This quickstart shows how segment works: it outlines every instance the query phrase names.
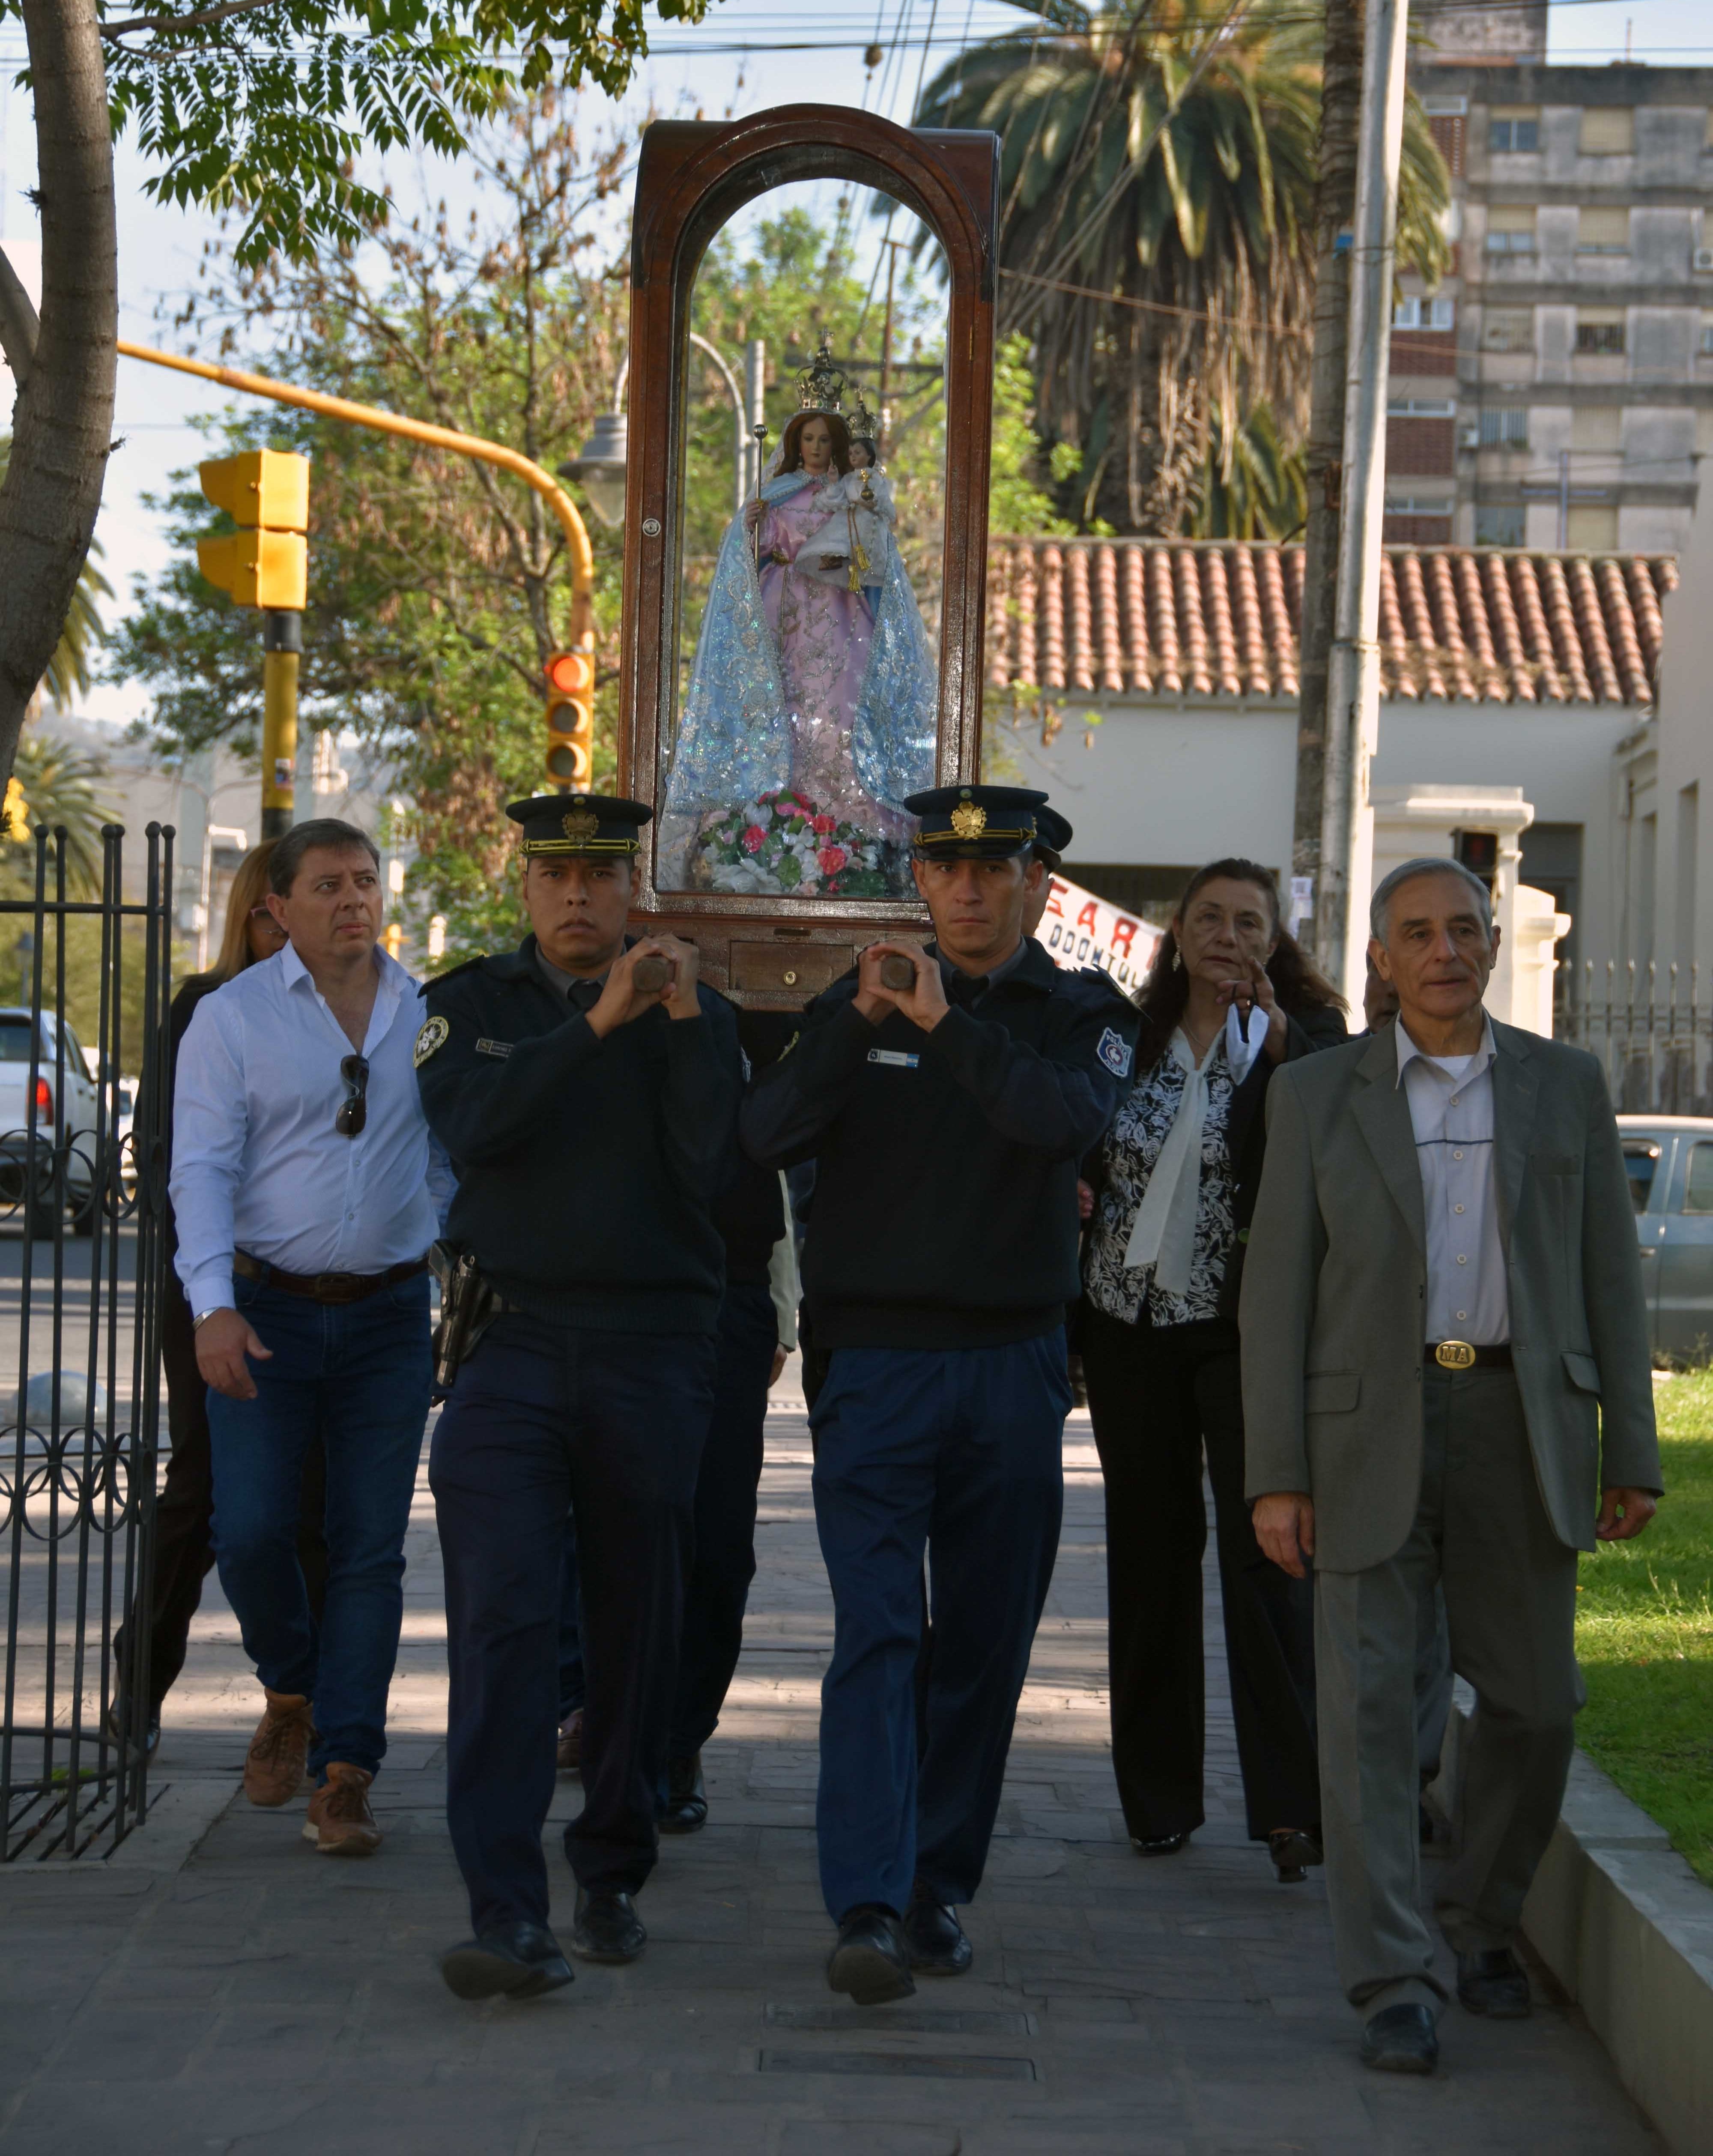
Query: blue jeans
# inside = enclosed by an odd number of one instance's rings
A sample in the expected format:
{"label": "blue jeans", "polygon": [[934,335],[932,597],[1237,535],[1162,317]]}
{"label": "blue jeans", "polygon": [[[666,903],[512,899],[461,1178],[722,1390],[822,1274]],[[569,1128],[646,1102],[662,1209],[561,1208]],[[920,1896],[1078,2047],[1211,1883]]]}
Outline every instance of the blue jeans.
{"label": "blue jeans", "polygon": [[[386,1703],[401,1630],[404,1537],[430,1398],[429,1282],[424,1274],[380,1290],[355,1305],[326,1306],[238,1279],[233,1301],[272,1356],[249,1364],[258,1397],[244,1402],[208,1393],[213,1477],[213,1536],[221,1584],[240,1624],[244,1645],[268,1689],[311,1698],[317,1735],[309,1760],[319,1782],[335,1760],[376,1772],[385,1751]],[[326,1452],[328,1576],[321,1625],[314,1623],[295,1545],[305,1450],[319,1435]]]}
{"label": "blue jeans", "polygon": [[[860,1903],[904,1910],[915,1880],[946,1904],[973,1899],[997,1815],[1015,1712],[1056,1556],[1063,1499],[1062,1431],[1071,1402],[1062,1327],[1039,1338],[999,1348],[934,1351],[838,1348],[811,1414],[816,1442],[813,1488],[818,1535],[836,1608],[833,1657],[823,1684],[817,1825],[824,1906],[836,1922]],[[923,1715],[927,1739],[919,1769],[915,1679],[924,1639],[921,1583],[925,1547],[931,1560],[932,1640]]]}

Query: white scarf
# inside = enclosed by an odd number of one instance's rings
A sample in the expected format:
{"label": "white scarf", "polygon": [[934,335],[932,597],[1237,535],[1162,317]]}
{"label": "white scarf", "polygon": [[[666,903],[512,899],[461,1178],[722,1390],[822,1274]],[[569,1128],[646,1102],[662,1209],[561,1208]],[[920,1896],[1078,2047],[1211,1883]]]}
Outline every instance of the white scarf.
{"label": "white scarf", "polygon": [[[1130,1270],[1152,1267],[1155,1285],[1180,1297],[1189,1291],[1198,1208],[1203,1137],[1208,1103],[1208,1084],[1217,1050],[1217,1035],[1198,1068],[1187,1034],[1179,1028],[1167,1047],[1186,1075],[1177,1111],[1155,1164],[1126,1248],[1126,1264]],[[1225,1060],[1234,1086],[1242,1083],[1264,1044],[1269,1019],[1258,1004],[1251,1007],[1247,1033],[1234,1004],[1228,1008],[1224,1034]]]}

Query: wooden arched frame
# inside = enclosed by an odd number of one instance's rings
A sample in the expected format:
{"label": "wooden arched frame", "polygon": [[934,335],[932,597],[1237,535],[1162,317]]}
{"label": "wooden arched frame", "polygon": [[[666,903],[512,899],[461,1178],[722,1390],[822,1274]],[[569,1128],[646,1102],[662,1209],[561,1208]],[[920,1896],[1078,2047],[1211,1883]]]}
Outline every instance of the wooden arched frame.
{"label": "wooden arched frame", "polygon": [[[644,134],[633,219],[618,792],[659,805],[660,747],[671,735],[676,688],[690,306],[696,274],[712,238],[748,202],[784,184],[824,180],[849,182],[895,198],[932,232],[944,253],[949,282],[946,373],[946,436],[937,772],[941,783],[974,779],[979,762],[992,372],[998,138],[985,131],[911,131],[848,108],[803,105],[774,109],[728,124],[655,122]],[[639,927],[669,927],[698,943],[704,978],[750,1005],[800,1005],[846,968],[862,942],[923,917],[913,901],[805,899],[655,891],[652,846],[640,857],[633,911]]]}

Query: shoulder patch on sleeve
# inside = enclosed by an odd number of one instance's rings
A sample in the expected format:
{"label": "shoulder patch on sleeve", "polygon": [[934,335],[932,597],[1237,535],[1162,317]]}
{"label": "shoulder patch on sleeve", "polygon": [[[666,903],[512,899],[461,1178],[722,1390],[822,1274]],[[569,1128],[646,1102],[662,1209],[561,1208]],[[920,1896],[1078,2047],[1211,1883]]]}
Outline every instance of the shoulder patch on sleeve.
{"label": "shoulder patch on sleeve", "polygon": [[419,1068],[443,1046],[449,1036],[449,1024],[446,1017],[437,1015],[428,1019],[417,1036],[413,1051],[413,1066]]}
{"label": "shoulder patch on sleeve", "polygon": [[1097,1059],[1116,1076],[1122,1078],[1129,1075],[1132,1060],[1132,1048],[1115,1029],[1109,1027],[1103,1031],[1096,1048]]}

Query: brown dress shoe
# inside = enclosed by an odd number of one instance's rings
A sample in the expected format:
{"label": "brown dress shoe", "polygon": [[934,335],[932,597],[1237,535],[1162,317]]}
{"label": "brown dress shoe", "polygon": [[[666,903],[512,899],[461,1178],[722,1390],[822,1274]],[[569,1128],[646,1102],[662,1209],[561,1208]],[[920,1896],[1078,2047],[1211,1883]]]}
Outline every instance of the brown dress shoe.
{"label": "brown dress shoe", "polygon": [[567,1719],[559,1731],[556,1747],[556,1767],[560,1773],[580,1774],[583,1710],[577,1709]]}
{"label": "brown dress shoe", "polygon": [[327,1765],[327,1781],[311,1794],[303,1837],[315,1843],[320,1853],[347,1856],[368,1856],[378,1849],[382,1838],[367,1798],[373,1775],[353,1764],[334,1762]]}
{"label": "brown dress shoe", "polygon": [[277,1693],[264,1687],[267,1707],[247,1752],[243,1779],[244,1793],[253,1804],[274,1809],[288,1804],[299,1791],[305,1777],[307,1753],[313,1732],[310,1702],[304,1696]]}

